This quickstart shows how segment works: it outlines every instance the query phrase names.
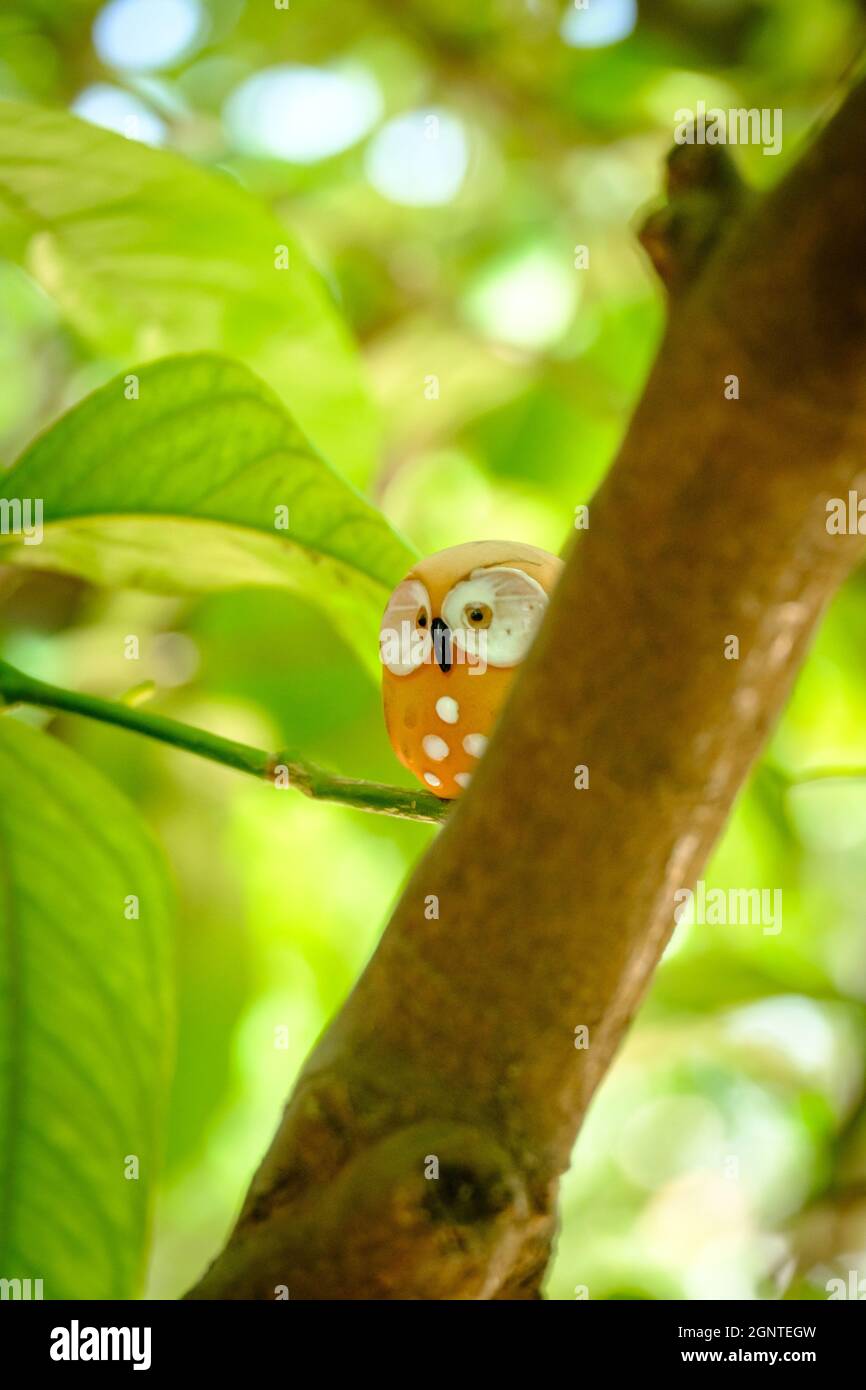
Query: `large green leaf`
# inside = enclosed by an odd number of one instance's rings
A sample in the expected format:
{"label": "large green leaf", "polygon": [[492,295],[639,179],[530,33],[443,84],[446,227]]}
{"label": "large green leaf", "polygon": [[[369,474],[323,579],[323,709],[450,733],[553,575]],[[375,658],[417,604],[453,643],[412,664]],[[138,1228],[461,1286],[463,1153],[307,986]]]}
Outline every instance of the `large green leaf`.
{"label": "large green leaf", "polygon": [[[327,289],[286,229],[267,208],[226,175],[207,172],[179,157],[102,130],[65,113],[0,100],[0,253],[20,260],[55,299],[71,325],[102,354],[137,362],[180,351],[212,349],[240,358],[254,368],[283,398],[307,434],[347,475],[362,481],[376,450],[376,417],[362,384],[357,354]],[[277,269],[275,247],[288,247],[289,269]]]}
{"label": "large green leaf", "polygon": [[[322,604],[371,662],[377,658],[376,625],[388,593],[413,561],[413,552],[391,529],[383,517],[317,455],[267,387],[243,366],[208,354],[162,360],[138,371],[138,399],[127,399],[123,377],[111,382],[78,405],[34,443],[0,484],[0,499],[43,499],[45,532],[41,544],[26,544],[22,535],[0,535],[0,560],[69,571],[102,583],[173,592],[197,592],[252,583],[289,585]],[[289,530],[277,528],[278,507],[288,507]]]}
{"label": "large green leaf", "polygon": [[0,716],[0,1278],[43,1279],[45,1298],[124,1298],[134,1296],[141,1282],[169,1076],[172,1045],[172,969],[169,949],[167,892],[161,860],[131,805],[66,747],[8,716]]}

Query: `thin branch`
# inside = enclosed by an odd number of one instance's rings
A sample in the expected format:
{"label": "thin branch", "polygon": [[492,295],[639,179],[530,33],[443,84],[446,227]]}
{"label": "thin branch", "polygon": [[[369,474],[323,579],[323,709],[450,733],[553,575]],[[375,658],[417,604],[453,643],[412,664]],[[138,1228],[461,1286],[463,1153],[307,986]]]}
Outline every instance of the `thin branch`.
{"label": "thin branch", "polygon": [[336,776],[296,754],[285,751],[270,753],[138,708],[127,703],[115,702],[53,686],[25,675],[7,663],[0,661],[0,706],[22,703],[76,714],[121,727],[270,782],[279,787],[290,787],[313,799],[332,801],[364,811],[439,824],[448,813],[449,803],[424,792],[355,779]]}

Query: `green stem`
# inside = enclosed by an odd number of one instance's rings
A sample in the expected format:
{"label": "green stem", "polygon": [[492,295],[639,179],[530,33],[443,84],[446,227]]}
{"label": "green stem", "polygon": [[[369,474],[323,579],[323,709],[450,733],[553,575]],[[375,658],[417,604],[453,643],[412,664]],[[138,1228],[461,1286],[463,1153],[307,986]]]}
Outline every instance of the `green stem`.
{"label": "green stem", "polygon": [[443,821],[450,804],[424,792],[332,775],[314,764],[290,752],[270,753],[129,705],[63,689],[35,679],[0,660],[0,705],[21,703],[78,714],[138,733],[279,785],[291,787],[312,798],[333,801],[362,810],[433,823]]}

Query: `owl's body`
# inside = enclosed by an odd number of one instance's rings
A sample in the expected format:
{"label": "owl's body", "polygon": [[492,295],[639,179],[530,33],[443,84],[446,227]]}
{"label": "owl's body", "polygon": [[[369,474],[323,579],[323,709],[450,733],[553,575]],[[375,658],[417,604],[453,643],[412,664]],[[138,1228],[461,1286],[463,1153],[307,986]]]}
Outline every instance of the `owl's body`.
{"label": "owl's body", "polygon": [[517,668],[530,647],[561,569],[561,561],[541,549],[516,542],[484,541],[455,546],[421,560],[394,591],[384,616],[382,627],[383,693],[387,732],[398,757],[430,791],[443,798],[458,797],[477,766]]}

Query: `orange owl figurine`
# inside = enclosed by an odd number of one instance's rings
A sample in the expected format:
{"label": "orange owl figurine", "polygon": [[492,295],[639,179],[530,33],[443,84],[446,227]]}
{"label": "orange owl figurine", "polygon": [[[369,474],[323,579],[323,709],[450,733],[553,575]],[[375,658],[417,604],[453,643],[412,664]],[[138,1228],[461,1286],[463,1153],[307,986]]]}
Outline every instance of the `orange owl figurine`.
{"label": "orange owl figurine", "polygon": [[418,562],[392,593],[384,615],[380,635],[385,719],[389,738],[400,761],[434,794],[447,800],[461,795],[483,753],[517,666],[527,655],[562,567],[560,559],[536,547],[516,542],[484,541],[459,545],[438,552]]}

